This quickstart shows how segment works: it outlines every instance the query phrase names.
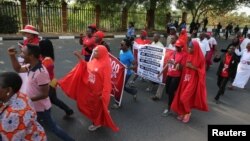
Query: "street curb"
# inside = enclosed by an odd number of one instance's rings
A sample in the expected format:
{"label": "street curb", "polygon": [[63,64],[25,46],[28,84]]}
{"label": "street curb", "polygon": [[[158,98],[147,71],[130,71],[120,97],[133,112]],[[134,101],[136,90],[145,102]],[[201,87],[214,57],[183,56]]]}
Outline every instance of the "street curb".
{"label": "street curb", "polygon": [[[78,39],[81,37],[79,36],[39,36],[39,38],[44,39]],[[24,37],[0,37],[0,41],[13,40],[24,40]],[[115,35],[108,35],[103,38],[115,38],[114,36]],[[115,37],[118,38],[120,37],[119,36],[120,36],[124,36],[122,35],[118,35],[118,36],[118,37]]]}
{"label": "street curb", "polygon": [[[39,38],[44,39],[78,39],[81,37],[79,36],[39,36]],[[0,41],[13,40],[24,40],[24,37],[0,37]],[[126,36],[124,35],[108,35],[103,38],[126,38]],[[148,37],[153,37],[153,34],[149,34]],[[166,36],[162,34],[159,36],[164,37]],[[140,35],[136,35],[136,37],[140,37]]]}

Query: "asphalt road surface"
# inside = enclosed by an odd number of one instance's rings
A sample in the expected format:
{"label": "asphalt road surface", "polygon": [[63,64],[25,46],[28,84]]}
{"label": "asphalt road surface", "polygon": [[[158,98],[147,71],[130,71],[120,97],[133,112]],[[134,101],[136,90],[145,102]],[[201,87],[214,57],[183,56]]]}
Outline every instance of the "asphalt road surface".
{"label": "asphalt road surface", "polygon": [[[247,89],[243,90],[237,89],[232,91],[226,90],[225,95],[221,97],[222,104],[216,104],[213,99],[216,94],[218,89],[216,85],[217,78],[216,73],[218,64],[213,64],[207,74],[207,85],[209,112],[204,112],[193,110],[190,122],[185,124],[177,120],[175,115],[164,117],[160,116],[167,103],[167,97],[165,94],[160,101],[156,102],[152,101],[150,97],[155,94],[157,87],[151,92],[146,92],[146,89],[149,83],[138,79],[135,84],[138,90],[137,98],[137,102],[133,101],[132,96],[124,92],[122,106],[120,109],[111,109],[111,114],[115,122],[121,130],[117,133],[112,132],[111,129],[103,127],[94,132],[89,132],[87,128],[92,123],[79,112],[74,101],[70,99],[58,88],[58,97],[64,101],[74,109],[74,114],[72,118],[66,119],[62,118],[65,114],[62,110],[55,106],[52,107],[52,115],[59,126],[61,126],[64,130],[78,141],[207,141],[207,129],[209,124],[250,124],[250,83],[247,84]],[[55,57],[56,77],[60,78],[70,71],[77,62],[76,58],[73,54],[73,50],[80,50],[81,46],[78,44],[78,40],[52,40],[55,50]],[[9,71],[13,71],[7,53],[7,48],[18,43],[16,41],[2,41],[0,44],[0,72]],[[116,56],[118,56],[120,43],[121,39],[104,39],[110,43],[112,53]],[[49,141],[58,141],[60,140],[45,127]],[[219,40],[219,47],[224,48],[229,42],[229,41]],[[112,99],[110,105],[114,103]]]}

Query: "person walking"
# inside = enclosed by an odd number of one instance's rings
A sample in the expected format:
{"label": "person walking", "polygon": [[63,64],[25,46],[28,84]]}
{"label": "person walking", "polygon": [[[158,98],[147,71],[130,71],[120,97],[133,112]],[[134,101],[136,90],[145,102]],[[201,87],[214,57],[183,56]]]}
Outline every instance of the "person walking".
{"label": "person walking", "polygon": [[[28,44],[39,45],[39,40],[40,42],[39,36],[38,38],[39,33],[36,28],[32,25],[27,25],[24,27],[25,28],[19,31],[24,35],[25,38],[23,42],[18,44],[20,45],[19,46],[20,50]],[[26,93],[27,81],[27,73],[19,73],[20,77],[21,77],[23,82],[21,87],[20,90],[22,93]],[[17,58],[20,65],[24,65],[24,59],[22,57],[18,56]]]}
{"label": "person walking", "polygon": [[[133,95],[133,99],[136,100],[137,96],[137,94],[136,96],[137,90],[134,88],[132,88],[126,85],[129,79],[133,73],[132,70],[136,68],[137,67],[136,64],[136,60],[135,62],[134,57],[130,49],[131,43],[128,39],[123,39],[121,42],[120,52],[119,55],[119,59],[123,65],[124,64],[126,67],[126,76],[124,86],[124,90],[130,94]],[[118,103],[115,103],[111,108],[115,109],[119,108],[119,107]]]}
{"label": "person walking", "polygon": [[81,34],[80,33],[80,37],[79,41],[80,45],[84,45],[82,46],[82,50],[81,54],[84,55],[85,59],[84,57],[85,61],[89,61],[90,58],[93,50],[96,45],[95,42],[95,38],[93,36],[97,29],[93,25],[89,25],[91,26],[88,26],[86,33],[86,36],[84,36]]}
{"label": "person walking", "polygon": [[172,110],[178,114],[178,115],[177,119],[183,121],[181,122],[185,123],[189,122],[191,115],[191,109],[194,108],[203,111],[208,111],[207,97],[206,86],[206,80],[205,59],[199,46],[199,44],[197,40],[192,40],[190,44],[189,43],[188,51],[189,53],[186,60],[186,64],[183,69],[181,79],[173,101],[171,105],[171,110]]}
{"label": "person walking", "polygon": [[37,115],[35,110],[33,107],[32,102],[28,96],[19,92],[18,92],[22,84],[22,80],[20,76],[16,73],[12,72],[3,72],[5,73],[0,73],[0,140],[3,141],[15,141],[19,140],[42,141],[47,141],[47,138],[44,130],[42,126],[38,123],[37,119]]}
{"label": "person walking", "polygon": [[250,43],[248,43],[246,49],[239,51],[239,49],[236,49],[235,52],[236,54],[241,56],[240,62],[239,62],[237,70],[236,76],[232,85],[239,88],[245,88],[245,86],[248,81],[250,77]]}
{"label": "person walking", "polygon": [[47,70],[49,74],[50,79],[49,92],[49,96],[51,103],[57,106],[61,109],[64,110],[66,114],[65,117],[69,117],[70,116],[74,113],[72,109],[57,97],[56,86],[57,85],[57,81],[55,77],[54,64],[55,59],[53,45],[51,41],[47,39],[43,40],[41,40],[39,44],[40,49],[41,53],[41,57],[40,58],[42,63],[45,67]]}
{"label": "person walking", "polygon": [[[172,52],[169,56],[167,60],[167,64],[166,64],[161,72],[158,76],[159,77],[164,73],[162,72],[167,71],[167,75],[165,83],[166,91],[166,92],[168,95],[168,107],[164,110],[162,114],[163,116],[167,116],[170,112],[170,108],[176,91],[179,85],[182,69],[185,64],[186,54],[183,50],[182,50],[184,46],[184,42],[180,41],[182,40],[177,40],[175,44],[176,50]],[[155,96],[152,97],[152,100],[159,100],[159,99],[156,94]]]}
{"label": "person walking", "polygon": [[49,94],[49,81],[50,83],[49,75],[46,69],[42,64],[40,61],[40,50],[39,46],[32,45],[27,43],[26,47],[23,47],[21,57],[25,58],[24,59],[24,63],[28,65],[21,66],[18,62],[16,58],[16,52],[15,48],[10,48],[8,49],[8,53],[10,57],[13,69],[17,72],[27,72],[27,88],[26,93],[32,101],[33,104],[38,116],[39,121],[41,124],[43,123],[47,125],[51,131],[61,139],[65,141],[74,141],[74,139],[67,134],[63,129],[59,127],[53,119],[51,115],[51,102],[48,96]]}
{"label": "person walking", "polygon": [[217,81],[217,85],[219,88],[217,94],[214,99],[216,100],[216,103],[219,103],[220,96],[223,95],[224,95],[226,86],[232,74],[233,76],[237,69],[237,67],[239,60],[238,56],[234,53],[235,47],[231,46],[227,49],[227,52],[219,58],[217,60],[215,57],[214,61],[217,62],[221,61],[220,62],[217,72],[217,77],[218,75]]}
{"label": "person walking", "polygon": [[119,128],[115,124],[112,119],[108,108],[110,100],[111,86],[111,70],[112,72],[111,64],[109,56],[108,51],[105,46],[99,45],[93,50],[93,58],[88,62],[84,61],[81,56],[81,53],[77,51],[73,53],[78,57],[79,62],[66,76],[59,80],[59,84],[62,89],[68,96],[76,101],[78,108],[86,117],[92,121],[92,124],[88,128],[89,131],[94,131],[103,126],[108,126],[114,131],[119,131]]}

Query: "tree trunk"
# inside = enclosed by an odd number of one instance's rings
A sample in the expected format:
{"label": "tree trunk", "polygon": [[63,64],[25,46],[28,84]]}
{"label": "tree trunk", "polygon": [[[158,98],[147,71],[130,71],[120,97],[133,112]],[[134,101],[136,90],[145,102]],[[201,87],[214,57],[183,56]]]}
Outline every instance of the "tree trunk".
{"label": "tree trunk", "polygon": [[41,9],[41,0],[38,0],[38,10],[37,8],[38,16],[37,22],[38,24],[39,32],[43,32],[43,26],[41,12],[42,14]]}
{"label": "tree trunk", "polygon": [[26,8],[26,0],[21,0],[21,9],[22,21],[22,25],[24,29],[25,25],[29,24],[28,23],[27,15]]}
{"label": "tree trunk", "polygon": [[170,21],[171,23],[171,17],[172,19],[171,14],[169,11],[166,15],[166,23],[167,25]]}
{"label": "tree trunk", "polygon": [[154,29],[154,25],[155,15],[156,4],[157,0],[150,0],[150,8],[151,9],[147,10],[147,15],[146,19],[147,23],[147,29],[151,30]]}
{"label": "tree trunk", "polygon": [[100,26],[100,22],[101,8],[99,4],[97,5],[95,5],[95,15],[96,13],[95,17],[96,15],[95,19],[96,21],[95,20],[96,24],[96,27],[99,28]]}
{"label": "tree trunk", "polygon": [[182,21],[185,21],[186,23],[187,19],[187,12],[183,12],[182,15]]}
{"label": "tree trunk", "polygon": [[63,0],[61,1],[62,5],[62,18],[63,28],[63,32],[67,32],[67,3]]}
{"label": "tree trunk", "polygon": [[128,8],[126,7],[124,7],[122,13],[122,31],[125,31],[127,27],[128,13]]}
{"label": "tree trunk", "polygon": [[197,19],[198,10],[195,10],[194,14],[192,16],[194,17],[192,18],[199,22],[199,19]]}

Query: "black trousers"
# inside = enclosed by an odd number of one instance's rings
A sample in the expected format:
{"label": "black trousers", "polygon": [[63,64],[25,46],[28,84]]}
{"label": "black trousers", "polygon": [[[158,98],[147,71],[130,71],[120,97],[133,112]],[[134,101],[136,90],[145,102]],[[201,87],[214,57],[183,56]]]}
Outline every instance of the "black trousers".
{"label": "black trousers", "polygon": [[227,83],[229,79],[229,77],[226,77],[218,76],[217,85],[219,88],[219,89],[215,98],[217,100],[219,100],[220,96],[224,94]]}
{"label": "black trousers", "polygon": [[68,107],[70,106],[67,106],[64,102],[59,99],[58,99],[56,91],[56,89],[50,86],[49,91],[49,97],[51,101],[51,103],[57,106],[63,110],[64,110],[66,114],[69,114],[72,110],[72,109]]}
{"label": "black trousers", "polygon": [[179,85],[180,79],[180,77],[175,77],[167,76],[166,81],[166,86],[165,84],[166,91],[169,97],[168,102],[168,109],[170,109],[172,102],[174,98],[175,93]]}

